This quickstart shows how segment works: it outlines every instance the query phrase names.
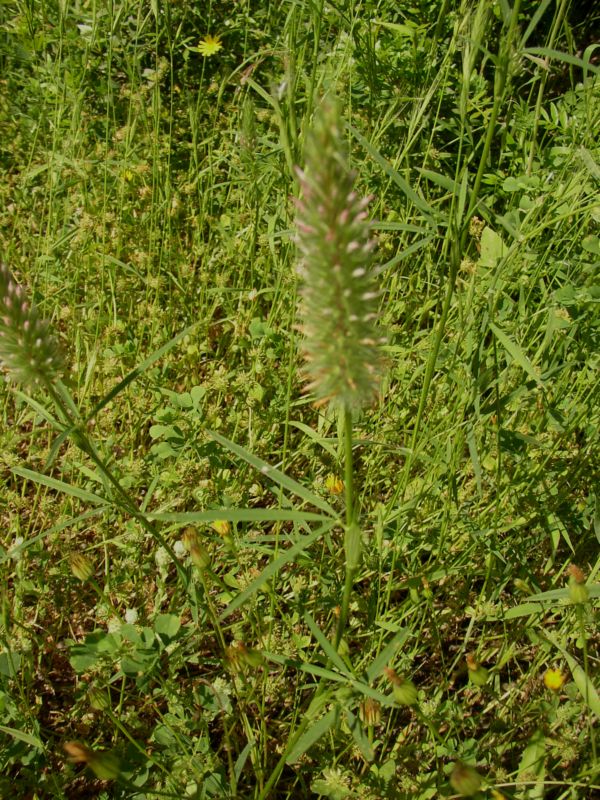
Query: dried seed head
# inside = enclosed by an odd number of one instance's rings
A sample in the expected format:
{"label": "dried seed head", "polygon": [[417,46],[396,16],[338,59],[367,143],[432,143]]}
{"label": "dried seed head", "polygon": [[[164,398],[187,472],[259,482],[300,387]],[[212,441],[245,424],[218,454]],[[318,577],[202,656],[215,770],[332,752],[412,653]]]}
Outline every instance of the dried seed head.
{"label": "dried seed head", "polygon": [[382,363],[380,347],[381,337],[375,326],[380,294],[373,275],[369,224],[365,210],[368,200],[360,199],[353,189],[354,177],[348,168],[339,112],[335,104],[324,104],[316,114],[314,126],[308,137],[305,150],[306,168],[297,172],[303,199],[297,203],[297,244],[300,256],[298,272],[302,280],[300,311],[300,328],[304,336],[302,348],[306,364],[307,389],[315,394],[317,404],[331,403],[348,408],[359,408],[372,401],[377,391]]}
{"label": "dried seed head", "polygon": [[79,553],[74,553],[70,555],[69,560],[70,567],[73,574],[76,578],[83,582],[88,581],[94,574],[94,565],[90,558],[83,554]]}
{"label": "dried seed head", "polygon": [[62,356],[57,343],[48,331],[48,323],[40,318],[35,306],[26,299],[24,289],[16,283],[8,267],[0,261],[0,360],[16,382],[27,385],[54,380],[62,372]]}

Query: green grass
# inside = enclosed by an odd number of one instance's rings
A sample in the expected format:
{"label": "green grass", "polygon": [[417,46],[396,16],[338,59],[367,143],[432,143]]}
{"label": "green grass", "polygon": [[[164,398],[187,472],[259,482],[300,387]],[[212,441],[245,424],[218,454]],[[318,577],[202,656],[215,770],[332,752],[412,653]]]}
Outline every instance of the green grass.
{"label": "green grass", "polygon": [[[74,3],[7,0],[0,8],[0,256],[27,289],[59,338],[70,370],[61,383],[28,391],[7,381],[0,384],[0,797],[41,798],[452,798],[478,787],[465,765],[480,774],[479,798],[587,800],[600,792],[596,734],[598,718],[599,429],[599,79],[590,33],[567,2],[378,2]],[[306,135],[323,94],[339,96],[358,192],[372,197],[386,365],[378,400],[349,426],[302,391],[293,204]],[[347,624],[339,620],[347,568],[344,494],[328,490],[344,477],[351,448],[355,503],[362,534],[362,560],[353,578]],[[223,49],[206,59],[196,49],[205,34],[221,35]],[[565,682],[554,692],[543,681],[548,669],[559,669]]]}

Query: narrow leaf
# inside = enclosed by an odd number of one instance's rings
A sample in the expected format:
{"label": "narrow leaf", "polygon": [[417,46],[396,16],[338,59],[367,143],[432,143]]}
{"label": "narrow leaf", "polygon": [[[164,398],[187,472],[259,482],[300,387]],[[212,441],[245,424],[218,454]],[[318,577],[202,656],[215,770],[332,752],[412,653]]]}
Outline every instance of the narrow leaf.
{"label": "narrow leaf", "polygon": [[349,709],[345,709],[345,714],[353,737],[360,751],[367,762],[372,761],[375,757],[374,749],[363,729],[359,718],[352,713]]}
{"label": "narrow leaf", "polygon": [[348,676],[347,671],[343,674],[306,662],[299,661],[275,654],[262,651],[263,656],[269,661],[306,673],[316,678],[322,678],[351,687],[359,694],[363,696],[370,697],[376,700],[383,706],[388,707],[394,705],[394,700],[392,695],[385,695],[363,682],[354,678]]}
{"label": "narrow leaf", "polygon": [[521,39],[521,48],[524,47],[530,36],[536,27],[552,0],[543,0],[539,4],[528,25]]}
{"label": "narrow leaf", "polygon": [[518,345],[514,342],[500,329],[494,323],[490,322],[489,326],[498,340],[516,363],[524,370],[526,374],[534,380],[540,385],[542,385],[541,379],[537,371]]}
{"label": "narrow leaf", "polygon": [[357,129],[350,125],[348,125],[349,130],[361,145],[377,163],[385,173],[401,190],[405,195],[413,204],[417,208],[423,213],[431,224],[437,226],[435,219],[438,214],[412,187],[389,162]]}
{"label": "narrow leaf", "polygon": [[206,431],[209,435],[224,447],[245,461],[261,473],[277,484],[309,503],[324,511],[330,516],[334,518],[338,516],[334,509],[322,498],[312,492],[276,468],[251,453],[239,445],[212,431]]}
{"label": "narrow leaf", "polygon": [[288,764],[293,764],[306,752],[326,733],[327,733],[337,720],[338,712],[337,708],[333,708],[319,720],[308,728],[308,729],[300,738],[288,755],[286,760]]}
{"label": "narrow leaf", "polygon": [[44,475],[22,467],[15,467],[11,471],[19,476],[63,493],[77,498],[87,502],[105,504],[106,499],[92,493],[50,477]]}
{"label": "narrow leaf", "polygon": [[580,67],[596,74],[600,73],[600,68],[589,63],[578,57],[549,48],[537,47],[532,47],[524,50],[523,53],[526,54],[535,55],[557,60]]}
{"label": "narrow leaf", "polygon": [[535,783],[529,790],[527,795],[530,800],[541,800],[544,795],[545,757],[545,737],[542,731],[538,730],[530,737],[528,744],[523,753],[519,765],[519,778],[529,780],[532,774],[535,778]]}
{"label": "narrow leaf", "polygon": [[600,698],[597,691],[590,678],[576,660],[550,633],[546,632],[545,636],[559,651],[565,659],[572,674],[574,682],[581,694],[588,708],[600,719]]}
{"label": "narrow leaf", "polygon": [[278,573],[283,567],[316,541],[332,527],[332,523],[327,523],[308,535],[304,535],[290,547],[274,560],[239,594],[234,599],[220,616],[221,621],[229,616],[248,600],[263,584]]}
{"label": "narrow leaf", "polygon": [[44,745],[40,739],[30,734],[28,734],[16,729],[2,725],[0,725],[0,732],[4,733],[33,747],[44,750]]}
{"label": "narrow leaf", "polygon": [[234,767],[234,773],[236,780],[240,780],[245,764],[250,753],[255,744],[255,740],[251,739],[245,746],[236,760]]}
{"label": "narrow leaf", "polygon": [[308,611],[304,610],[304,618],[306,623],[328,659],[342,674],[347,674],[348,671],[347,666],[333,646],[333,645],[321,630]]}
{"label": "narrow leaf", "polygon": [[155,351],[136,367],[100,400],[98,404],[93,408],[86,421],[89,421],[96,417],[99,412],[132,382],[142,375],[149,367],[167,353],[187,335],[189,335],[199,323],[195,323],[183,330],[165,344]]}
{"label": "narrow leaf", "polygon": [[375,680],[381,673],[384,667],[388,665],[393,659],[397,651],[406,641],[410,634],[409,628],[401,628],[392,638],[389,643],[385,646],[367,669],[366,672],[367,679],[371,682]]}
{"label": "narrow leaf", "polygon": [[221,520],[233,522],[242,522],[246,521],[259,522],[286,521],[301,523],[309,521],[324,521],[324,516],[313,512],[304,512],[291,509],[277,509],[251,508],[239,509],[222,509],[193,512],[178,512],[150,513],[146,515],[147,519],[165,522],[170,522],[186,524]]}
{"label": "narrow leaf", "polygon": [[33,537],[24,541],[19,545],[11,549],[10,554],[8,551],[0,555],[0,564],[21,553],[35,544],[39,541],[56,533],[66,528],[76,528],[79,522],[85,521],[101,514],[108,510],[109,506],[96,507],[74,518],[69,518]]}
{"label": "narrow leaf", "polygon": [[338,459],[338,455],[335,447],[331,444],[331,440],[321,436],[313,429],[301,422],[292,420],[289,424],[294,427],[295,427],[304,433],[316,443],[330,454],[336,462]]}
{"label": "narrow leaf", "polygon": [[412,255],[432,242],[436,236],[430,235],[419,240],[403,250],[391,259],[383,264],[379,266],[375,269],[376,274],[380,275]]}

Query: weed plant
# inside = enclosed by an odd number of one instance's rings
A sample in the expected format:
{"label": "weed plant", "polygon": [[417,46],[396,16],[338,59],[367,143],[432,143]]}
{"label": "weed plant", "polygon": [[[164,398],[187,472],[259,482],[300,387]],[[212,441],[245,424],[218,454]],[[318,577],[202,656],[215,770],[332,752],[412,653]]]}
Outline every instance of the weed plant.
{"label": "weed plant", "polygon": [[[0,354],[2,362],[0,449],[0,798],[452,798],[587,800],[600,793],[596,732],[600,706],[597,687],[600,511],[598,507],[600,183],[598,67],[590,30],[565,0],[371,2],[77,3],[7,0],[0,5]],[[330,174],[329,187],[343,186],[349,213],[335,213],[337,242],[343,245],[350,283],[296,274],[303,259],[326,271],[336,266],[320,239],[308,239],[326,217],[310,200]],[[368,329],[326,325],[328,305],[354,313],[343,298],[368,304],[357,315]],[[340,106],[330,118],[324,109],[335,96]],[[335,395],[345,374],[347,394]]]}

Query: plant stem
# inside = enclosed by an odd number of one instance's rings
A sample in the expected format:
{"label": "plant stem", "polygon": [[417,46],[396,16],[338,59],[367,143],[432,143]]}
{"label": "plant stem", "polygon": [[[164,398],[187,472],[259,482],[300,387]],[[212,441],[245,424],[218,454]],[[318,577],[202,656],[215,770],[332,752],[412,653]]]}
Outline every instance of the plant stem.
{"label": "plant stem", "polygon": [[[589,666],[588,643],[585,625],[584,610],[583,604],[576,605],[576,613],[582,645],[583,657],[583,669],[586,676],[589,680],[590,675]],[[587,714],[587,718],[592,754],[593,763],[597,764],[597,759],[596,736],[591,714]],[[588,694],[589,685],[586,682],[586,693],[584,697],[587,706],[590,707],[590,700]]]}
{"label": "plant stem", "polygon": [[[352,410],[346,406],[342,410],[344,433],[344,453],[346,521],[345,581],[342,602],[337,624],[334,642],[338,650],[347,623],[350,600],[358,560],[356,552],[349,552],[348,545],[349,537],[347,532],[356,529],[354,486],[354,470],[352,446],[353,435]],[[259,796],[257,800],[265,800],[279,778],[290,753],[313,720],[311,710],[319,700],[326,687],[326,681],[322,678],[317,686],[310,705],[301,722],[289,739],[285,749]],[[360,533],[356,530],[357,541],[352,542],[355,549],[360,546]]]}
{"label": "plant stem", "polygon": [[271,790],[277,782],[287,762],[287,758],[301,737],[306,731],[310,724],[314,723],[314,717],[312,711],[318,703],[321,696],[325,690],[325,680],[321,678],[308,708],[304,715],[300,724],[289,739],[285,749],[274,769],[257,799],[258,800],[266,800]]}
{"label": "plant stem", "polygon": [[70,435],[75,444],[91,459],[105,479],[109,482],[114,489],[120,501],[114,501],[116,505],[136,519],[160,546],[164,548],[172,560],[184,587],[187,591],[188,582],[186,573],[170,545],[153,524],[140,512],[135,503],[123,488],[108,466],[99,454],[90,438],[74,418],[53,383],[48,380],[46,387],[56,408],[60,410],[65,423],[71,431]]}
{"label": "plant stem", "polygon": [[[352,446],[352,412],[347,406],[343,410],[344,436],[345,486],[346,518],[345,551],[345,580],[342,601],[335,637],[335,648],[338,649],[346,627],[348,618],[350,599],[357,566],[357,554],[349,552],[349,541],[352,537],[355,524],[354,491],[354,470]],[[354,546],[358,547],[359,543],[354,542]],[[357,534],[359,539],[361,534]]]}

